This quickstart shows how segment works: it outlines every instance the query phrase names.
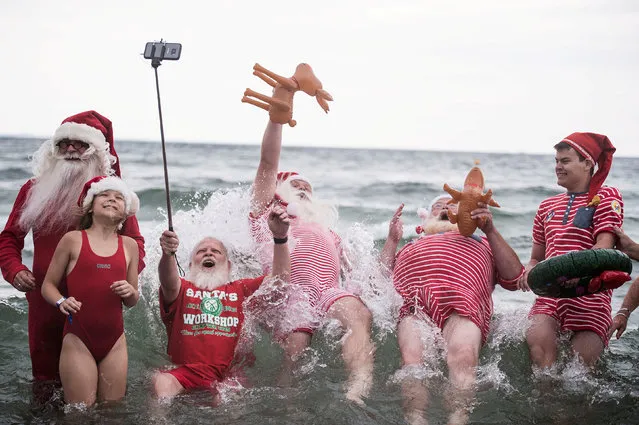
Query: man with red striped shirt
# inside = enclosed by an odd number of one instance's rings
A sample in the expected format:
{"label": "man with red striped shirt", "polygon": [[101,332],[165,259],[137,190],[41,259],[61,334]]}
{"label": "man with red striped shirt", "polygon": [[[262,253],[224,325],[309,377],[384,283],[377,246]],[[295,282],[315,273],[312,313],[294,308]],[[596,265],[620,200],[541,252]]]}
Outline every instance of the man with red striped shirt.
{"label": "man with red striped shirt", "polygon": [[[278,173],[282,134],[282,125],[269,121],[263,137],[260,160],[252,190],[250,218],[251,233],[257,245],[258,257],[266,274],[271,261],[272,243],[290,243],[291,269],[290,281],[293,287],[293,293],[289,295],[286,310],[276,325],[275,335],[282,343],[285,352],[280,384],[288,384],[295,361],[310,344],[313,332],[325,318],[335,319],[340,322],[346,332],[342,348],[342,354],[349,376],[346,388],[346,398],[360,403],[368,393],[372,384],[373,355],[374,347],[370,339],[371,313],[359,298],[342,288],[340,284],[340,273],[342,264],[347,265],[340,238],[333,230],[337,220],[337,208],[317,200],[309,180],[294,172]],[[289,241],[273,240],[266,225],[267,213],[276,205],[286,206],[291,221]]]}
{"label": "man with red striped shirt", "polygon": [[[614,228],[623,224],[623,202],[619,189],[602,186],[610,169],[615,148],[606,136],[593,133],[573,133],[554,146],[556,166],[557,184],[565,188],[566,192],[548,198],[541,202],[533,223],[533,244],[531,258],[519,283],[521,290],[529,290],[527,279],[528,273],[539,261],[573,251],[588,249],[614,248],[616,239]],[[558,333],[569,331],[573,333],[571,340],[572,349],[586,365],[594,365],[608,342],[608,330],[611,325],[611,289],[597,293],[570,299],[561,299],[537,297],[529,315],[532,321],[526,335],[532,362],[538,367],[550,367],[557,360]],[[593,173],[596,164],[598,170]]]}
{"label": "man with red striped shirt", "polygon": [[[426,221],[418,230],[423,235],[407,244],[396,254],[397,246],[403,234],[401,218],[403,204],[398,208],[390,223],[388,237],[382,251],[381,262],[392,275],[394,286],[404,300],[400,313],[398,328],[398,338],[402,359],[402,367],[408,371],[423,364],[427,347],[420,336],[420,329],[425,323],[440,328],[447,347],[446,359],[449,369],[449,379],[455,391],[451,395],[453,404],[449,424],[459,424],[468,422],[468,405],[474,395],[474,386],[480,349],[487,338],[493,306],[491,294],[497,281],[507,290],[517,290],[516,284],[524,269],[517,256],[494,226],[490,210],[483,202],[471,214],[486,237],[460,235],[456,226],[448,221],[448,211],[457,207],[446,203],[450,198],[448,194],[434,199],[424,217]],[[409,377],[403,384],[405,419],[412,424],[424,423],[423,413],[428,403],[428,392],[420,379]]]}

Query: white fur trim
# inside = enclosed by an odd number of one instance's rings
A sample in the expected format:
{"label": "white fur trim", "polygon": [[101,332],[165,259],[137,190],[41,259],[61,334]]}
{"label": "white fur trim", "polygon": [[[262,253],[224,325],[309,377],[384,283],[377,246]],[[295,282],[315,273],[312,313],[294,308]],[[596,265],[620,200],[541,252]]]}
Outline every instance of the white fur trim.
{"label": "white fur trim", "polygon": [[285,180],[284,179],[283,183],[291,182],[295,180],[301,180],[306,182],[310,185],[312,186],[310,180],[303,176],[299,174],[295,174],[290,176]]}
{"label": "white fur trim", "polygon": [[110,176],[92,184],[88,191],[86,196],[83,201],[83,210],[85,211],[89,209],[93,201],[94,197],[98,194],[108,190],[114,190],[119,192],[124,196],[125,202],[125,211],[128,217],[129,216],[135,215],[139,209],[139,199],[133,191],[129,190],[125,183],[120,179],[114,176]]}
{"label": "white fur trim", "polygon": [[65,122],[55,132],[52,139],[54,146],[60,141],[65,139],[82,141],[95,147],[97,151],[104,150],[108,150],[107,142],[104,135],[100,130],[85,124],[70,122]]}
{"label": "white fur trim", "polygon": [[575,142],[567,138],[566,138],[561,141],[568,144],[575,150],[582,155],[585,159],[589,160],[594,164],[596,164],[596,162],[588,152],[578,144]]}

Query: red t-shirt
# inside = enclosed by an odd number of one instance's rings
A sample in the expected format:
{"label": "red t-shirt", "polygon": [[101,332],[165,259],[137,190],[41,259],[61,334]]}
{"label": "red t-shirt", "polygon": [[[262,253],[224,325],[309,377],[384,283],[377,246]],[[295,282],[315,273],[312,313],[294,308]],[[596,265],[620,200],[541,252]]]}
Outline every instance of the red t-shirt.
{"label": "red t-shirt", "polygon": [[179,294],[175,301],[167,306],[160,291],[161,317],[166,327],[168,338],[167,351],[173,363],[181,365],[191,365],[204,364],[213,366],[221,379],[232,362],[244,319],[243,302],[246,298],[256,291],[263,281],[265,276],[259,278],[238,280],[219,287],[213,290],[202,290],[185,279],[181,279],[181,286]]}

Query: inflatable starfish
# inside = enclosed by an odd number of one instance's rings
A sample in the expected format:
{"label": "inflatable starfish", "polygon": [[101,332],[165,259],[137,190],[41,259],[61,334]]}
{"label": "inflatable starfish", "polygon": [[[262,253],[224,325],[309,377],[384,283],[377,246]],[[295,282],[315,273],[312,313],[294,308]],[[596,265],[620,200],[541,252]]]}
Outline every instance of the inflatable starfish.
{"label": "inflatable starfish", "polygon": [[460,234],[467,236],[471,236],[477,227],[476,220],[471,218],[471,211],[478,208],[478,201],[494,207],[501,207],[498,203],[492,199],[492,190],[489,189],[485,194],[483,193],[484,187],[484,178],[482,173],[477,164],[477,160],[474,167],[469,172],[465,180],[463,190],[461,192],[451,188],[448,184],[444,184],[443,189],[451,195],[452,199],[448,201],[448,204],[459,204],[456,214],[451,211],[448,212],[449,221],[454,224],[457,224]]}

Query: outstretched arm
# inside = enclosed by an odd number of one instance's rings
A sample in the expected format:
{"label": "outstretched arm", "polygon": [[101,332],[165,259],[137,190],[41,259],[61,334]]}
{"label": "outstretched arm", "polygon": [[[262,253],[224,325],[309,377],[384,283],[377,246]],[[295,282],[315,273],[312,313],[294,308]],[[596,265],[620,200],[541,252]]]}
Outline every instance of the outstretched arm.
{"label": "outstretched arm", "polygon": [[608,336],[611,337],[616,330],[616,337],[618,340],[625,331],[630,314],[639,306],[639,278],[637,278],[629,288],[620,308],[613,318],[613,322],[608,331]]}
{"label": "outstretched arm", "polygon": [[529,273],[537,264],[545,259],[545,245],[541,245],[533,242],[531,257],[528,263],[525,267],[524,273],[519,279],[517,284],[519,289],[525,292],[530,291],[530,288],[527,282],[527,278]]}
{"label": "outstretched arm", "polygon": [[273,122],[269,120],[263,136],[260,161],[255,178],[251,198],[251,212],[255,215],[259,215],[270,203],[275,195],[276,185],[276,180],[279,164],[282,136],[282,125]]}
{"label": "outstretched arm", "polygon": [[268,223],[271,231],[276,242],[274,246],[272,270],[272,275],[286,282],[290,281],[290,267],[291,269],[289,249],[287,241],[288,237],[288,232],[290,220],[285,209],[281,206],[277,205],[272,210],[269,216]]}
{"label": "outstretched arm", "polygon": [[639,245],[624,233],[622,229],[615,227],[614,230],[615,234],[618,238],[616,246],[618,249],[625,253],[634,260],[639,261]]}
{"label": "outstretched arm", "polygon": [[403,202],[396,211],[390,221],[388,237],[382,249],[380,256],[380,262],[382,266],[382,271],[386,276],[390,276],[394,266],[395,256],[398,244],[402,237],[403,233],[403,222],[401,217],[404,206]]}
{"label": "outstretched arm", "polygon": [[160,243],[162,250],[162,254],[158,266],[160,285],[164,301],[168,304],[172,303],[178,297],[181,287],[181,283],[176,262],[175,255],[179,245],[179,241],[176,233],[167,230],[160,236]]}
{"label": "outstretched arm", "polygon": [[493,223],[492,214],[485,203],[479,202],[479,207],[471,212],[471,218],[476,219],[479,227],[485,234],[491,248],[497,271],[502,280],[509,281],[514,283],[522,274],[524,268],[515,252],[508,244],[497,230]]}

